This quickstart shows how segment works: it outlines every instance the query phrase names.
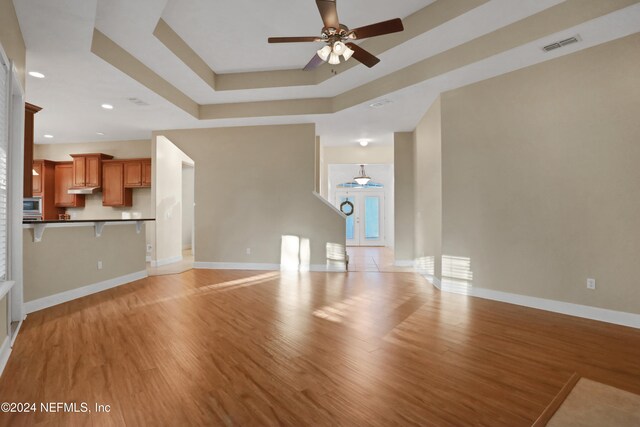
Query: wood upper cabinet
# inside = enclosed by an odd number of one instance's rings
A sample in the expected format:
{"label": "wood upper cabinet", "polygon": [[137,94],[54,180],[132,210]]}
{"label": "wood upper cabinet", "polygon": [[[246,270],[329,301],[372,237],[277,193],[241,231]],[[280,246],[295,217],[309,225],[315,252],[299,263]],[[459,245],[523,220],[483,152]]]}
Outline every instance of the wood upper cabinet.
{"label": "wood upper cabinet", "polygon": [[44,220],[57,220],[60,209],[55,206],[55,162],[47,160],[34,160],[31,171],[35,171],[38,175],[33,175],[32,185],[33,195],[42,198],[42,216]]}
{"label": "wood upper cabinet", "polygon": [[86,187],[102,187],[102,162],[105,160],[111,159],[114,157],[112,156],[100,153],[92,153],[90,154],[71,154],[73,161],[73,187],[81,188]]}
{"label": "wood upper cabinet", "polygon": [[125,188],[125,162],[109,160],[102,163],[102,184],[103,206],[121,207],[132,206],[132,190],[129,188]]}
{"label": "wood upper cabinet", "polygon": [[33,196],[42,196],[43,188],[43,160],[34,160],[31,173],[32,173],[32,190]]}
{"label": "wood upper cabinet", "polygon": [[85,203],[85,195],[80,195],[68,194],[69,189],[74,186],[74,173],[73,162],[57,162],[55,165],[55,207],[84,207]]}
{"label": "wood upper cabinet", "polygon": [[147,159],[130,159],[124,160],[124,184],[126,188],[151,187],[151,158]]}
{"label": "wood upper cabinet", "polygon": [[34,146],[34,115],[40,111],[41,107],[28,103],[25,103],[24,130],[24,162],[23,185],[23,195],[25,198],[32,197],[33,181],[32,169]]}

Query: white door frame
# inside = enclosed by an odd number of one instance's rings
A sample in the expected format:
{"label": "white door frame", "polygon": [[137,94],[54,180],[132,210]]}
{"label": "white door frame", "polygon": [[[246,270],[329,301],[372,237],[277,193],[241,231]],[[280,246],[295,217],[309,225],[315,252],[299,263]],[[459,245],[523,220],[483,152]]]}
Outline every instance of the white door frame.
{"label": "white door frame", "polygon": [[[340,209],[340,199],[343,197],[354,197],[354,239],[346,239],[347,246],[385,246],[385,203],[385,191],[381,188],[340,188],[335,190],[335,196],[334,205]],[[380,238],[375,240],[367,240],[364,238],[365,230],[365,223],[364,218],[366,214],[365,209],[365,196],[370,195],[379,197],[380,203],[378,211],[379,217],[379,224]]]}

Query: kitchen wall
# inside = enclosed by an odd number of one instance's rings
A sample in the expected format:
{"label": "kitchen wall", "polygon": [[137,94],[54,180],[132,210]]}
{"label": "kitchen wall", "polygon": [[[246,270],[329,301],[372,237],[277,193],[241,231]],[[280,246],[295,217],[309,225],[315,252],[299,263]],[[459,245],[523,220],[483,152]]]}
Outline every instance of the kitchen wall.
{"label": "kitchen wall", "polygon": [[311,124],[298,125],[262,126],[206,129],[155,131],[154,136],[164,136],[195,161],[195,261],[203,262],[280,264],[281,239],[283,235],[295,235],[311,239],[311,264],[326,265],[326,242],[344,243],[345,224],[338,212],[313,195],[314,179],[315,126]]}
{"label": "kitchen wall", "polygon": [[[125,225],[105,225],[101,237],[96,237],[94,226],[75,226],[59,228],[46,228],[41,242],[33,242],[33,229],[23,229],[24,250],[24,302],[28,303],[57,294],[133,274],[146,274],[144,248],[145,243],[144,232],[137,234],[134,223]],[[102,261],[102,270],[97,268],[97,261]]]}
{"label": "kitchen wall", "polygon": [[[425,214],[435,222],[441,214],[442,256],[462,263],[472,275],[474,288],[482,288],[640,314],[640,290],[636,265],[640,248],[640,146],[640,101],[639,56],[640,34],[634,35],[445,93],[431,108],[416,130],[416,257],[422,256],[421,247],[438,233],[437,227],[426,228]],[[438,167],[439,148],[441,152],[441,207],[438,201]],[[597,290],[586,289],[586,278],[596,278]]]}
{"label": "kitchen wall", "polygon": [[26,49],[12,0],[0,0],[0,43],[9,60],[13,61],[21,81],[22,88],[25,89],[25,77]]}

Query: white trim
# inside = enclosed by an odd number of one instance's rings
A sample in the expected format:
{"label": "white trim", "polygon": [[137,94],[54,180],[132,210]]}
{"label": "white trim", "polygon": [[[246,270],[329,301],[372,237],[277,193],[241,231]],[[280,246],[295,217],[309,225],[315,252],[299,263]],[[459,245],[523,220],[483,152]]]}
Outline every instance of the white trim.
{"label": "white trim", "polygon": [[635,328],[640,328],[640,314],[631,313],[606,309],[560,301],[529,296],[470,286],[459,286],[443,284],[437,277],[423,275],[428,281],[432,283],[435,287],[444,292],[455,293],[517,305],[588,319]]}
{"label": "white trim", "polygon": [[[18,325],[14,331],[13,330],[13,334],[11,338],[11,346],[12,348],[21,328],[23,323],[24,319],[20,319],[22,320],[18,321]],[[26,314],[25,317],[26,319]]]}
{"label": "white trim", "polygon": [[162,259],[157,261],[153,260],[150,261],[151,265],[151,267],[158,267],[170,264],[181,261],[182,261],[184,256],[180,255],[174,257]]}
{"label": "white trim", "polygon": [[413,260],[395,260],[394,265],[398,267],[414,267],[415,265],[415,261]]}
{"label": "white trim", "polygon": [[475,297],[499,301],[563,314],[605,322],[636,328],[640,328],[640,314],[636,314],[571,303],[504,292],[483,288],[470,287],[468,294]]}
{"label": "white trim", "polygon": [[280,264],[264,263],[244,263],[222,262],[194,262],[193,268],[198,269],[211,269],[244,270],[257,270],[280,271]]}
{"label": "white trim", "polygon": [[4,298],[15,284],[15,281],[0,281],[0,299]]}
{"label": "white trim", "polygon": [[7,363],[12,350],[11,343],[11,337],[7,336],[4,341],[1,347],[0,348],[0,374],[1,376]]}
{"label": "white trim", "polygon": [[24,312],[28,314],[37,311],[56,305],[96,293],[148,277],[148,271],[145,270],[106,280],[101,282],[66,291],[24,303]]}

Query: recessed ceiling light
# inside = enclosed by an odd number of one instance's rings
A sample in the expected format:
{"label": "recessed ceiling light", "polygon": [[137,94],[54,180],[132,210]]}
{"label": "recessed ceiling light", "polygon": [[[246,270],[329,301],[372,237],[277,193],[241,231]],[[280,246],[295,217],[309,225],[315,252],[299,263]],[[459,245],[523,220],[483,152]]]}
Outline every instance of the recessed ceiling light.
{"label": "recessed ceiling light", "polygon": [[114,108],[113,105],[109,104],[103,104],[100,106],[104,109],[111,110]]}
{"label": "recessed ceiling light", "polygon": [[362,147],[366,147],[369,143],[369,141],[365,139],[363,139],[359,141],[359,143]]}
{"label": "recessed ceiling light", "polygon": [[53,138],[53,135],[49,134],[45,134],[44,136],[43,134],[44,138],[50,139]]}
{"label": "recessed ceiling light", "polygon": [[105,134],[102,132],[96,132],[96,134],[100,136],[104,136]]}
{"label": "recessed ceiling light", "polygon": [[30,71],[28,74],[33,77],[41,79],[45,77],[45,75],[39,72],[35,71]]}

